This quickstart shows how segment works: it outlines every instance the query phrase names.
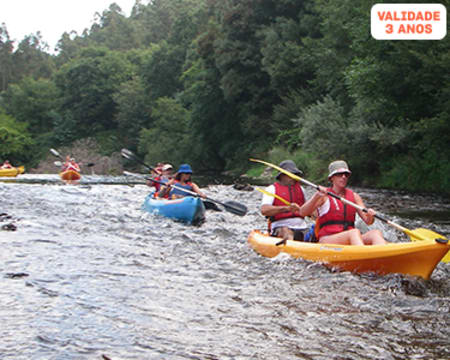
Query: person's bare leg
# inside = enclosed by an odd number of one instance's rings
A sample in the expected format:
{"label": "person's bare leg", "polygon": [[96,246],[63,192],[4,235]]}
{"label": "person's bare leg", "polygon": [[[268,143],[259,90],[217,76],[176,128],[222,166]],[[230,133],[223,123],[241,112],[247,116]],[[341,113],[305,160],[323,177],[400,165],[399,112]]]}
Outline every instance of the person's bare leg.
{"label": "person's bare leg", "polygon": [[351,229],[335,234],[321,237],[319,241],[321,243],[331,244],[352,245],[364,245],[360,231],[357,229]]}
{"label": "person's bare leg", "polygon": [[387,243],[383,237],[383,235],[381,231],[376,229],[369,231],[362,235],[362,238],[364,242],[364,244],[369,245],[384,245]]}

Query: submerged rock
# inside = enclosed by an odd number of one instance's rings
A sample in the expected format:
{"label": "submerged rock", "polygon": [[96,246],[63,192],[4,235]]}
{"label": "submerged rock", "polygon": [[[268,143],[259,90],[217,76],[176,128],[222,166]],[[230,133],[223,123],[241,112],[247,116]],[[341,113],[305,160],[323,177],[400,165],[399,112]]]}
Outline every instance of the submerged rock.
{"label": "submerged rock", "polygon": [[240,191],[253,191],[254,189],[251,185],[247,184],[241,184],[237,183],[233,185],[233,188]]}

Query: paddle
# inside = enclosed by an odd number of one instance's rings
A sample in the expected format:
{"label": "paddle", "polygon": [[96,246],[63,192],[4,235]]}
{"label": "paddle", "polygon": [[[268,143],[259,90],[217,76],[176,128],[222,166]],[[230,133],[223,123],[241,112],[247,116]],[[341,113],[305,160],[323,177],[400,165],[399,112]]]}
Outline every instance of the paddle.
{"label": "paddle", "polygon": [[255,189],[260,192],[265,194],[276,198],[282,202],[287,205],[290,205],[289,201],[288,201],[285,199],[276,194],[272,193],[269,192],[263,189],[256,187]]}
{"label": "paddle", "polygon": [[[203,198],[209,201],[224,206],[225,210],[236,215],[245,216],[248,210],[246,206],[238,202],[234,201],[228,201],[224,203],[214,199],[207,197]],[[130,176],[138,176],[165,186],[167,186],[167,184],[161,181],[150,178],[144,175],[132,173],[125,171],[123,173]],[[175,185],[169,185],[172,187],[182,191],[186,193],[196,197],[201,197],[196,193],[194,192]]]}
{"label": "paddle", "polygon": [[50,151],[54,156],[58,157],[62,160],[65,161],[65,160],[59,153],[59,152],[52,148],[51,147]]}
{"label": "paddle", "polygon": [[[60,167],[64,164],[62,162],[58,161],[54,161],[54,165],[58,167]],[[61,158],[60,154],[55,150],[54,149],[50,149],[50,150],[55,156],[59,156]],[[86,164],[87,167],[90,167],[95,166],[95,163],[91,163],[93,162]],[[83,165],[81,162],[80,165]],[[55,153],[52,152],[54,151]],[[56,155],[57,154],[59,155]]]}
{"label": "paddle", "polygon": [[[410,230],[383,217],[381,215],[375,214],[374,217],[394,227],[399,230],[404,232],[410,237],[412,241],[423,240],[434,240],[438,242],[449,242],[444,236],[430,230],[424,229],[418,229]],[[287,175],[293,179],[301,182],[309,186],[313,187],[317,190],[320,190],[319,186],[312,183],[282,168],[268,162],[256,159],[251,158],[250,161],[261,163],[271,167]],[[366,213],[369,211],[365,208],[333,193],[328,191],[327,193],[328,195],[337,199]],[[450,261],[448,254],[443,258],[447,261],[444,262]]]}
{"label": "paddle", "polygon": [[121,154],[123,157],[133,161],[135,161],[139,163],[149,169],[159,174],[161,174],[161,172],[153,167],[148,165],[145,163],[132,152],[129,150],[124,148],[124,149],[121,150]]}

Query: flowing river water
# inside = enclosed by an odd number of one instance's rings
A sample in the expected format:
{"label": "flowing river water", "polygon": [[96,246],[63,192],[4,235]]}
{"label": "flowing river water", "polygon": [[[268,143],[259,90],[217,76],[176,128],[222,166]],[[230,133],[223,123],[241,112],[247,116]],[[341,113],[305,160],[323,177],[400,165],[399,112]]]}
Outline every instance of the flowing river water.
{"label": "flowing river water", "polygon": [[[127,184],[128,179],[87,176],[79,186],[61,186],[56,176],[22,175],[14,181],[0,182],[0,241],[0,359],[48,360],[71,359],[402,359],[450,359],[450,264],[440,262],[429,280],[398,275],[376,276],[331,271],[321,265],[283,255],[270,259],[259,256],[245,243],[249,232],[254,228],[265,229],[265,220],[259,213],[260,192],[255,191],[239,191],[228,185],[213,185],[203,188],[208,196],[221,202],[232,200],[246,204],[250,212],[243,218],[227,212],[207,211],[207,221],[199,227],[189,226],[143,212],[140,207],[149,188],[142,184]],[[424,227],[450,236],[450,206],[447,199],[434,196],[359,189],[366,203],[407,228]],[[389,241],[405,241],[404,235],[377,220],[373,227],[381,228]],[[16,232],[7,229],[10,224],[17,226]]]}

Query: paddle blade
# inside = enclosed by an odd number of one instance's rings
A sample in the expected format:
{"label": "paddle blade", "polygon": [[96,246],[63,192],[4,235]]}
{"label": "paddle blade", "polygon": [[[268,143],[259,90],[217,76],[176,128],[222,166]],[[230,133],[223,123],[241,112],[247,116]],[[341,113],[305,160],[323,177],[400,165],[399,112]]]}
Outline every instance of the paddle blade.
{"label": "paddle blade", "polygon": [[[428,229],[422,228],[418,228],[409,232],[408,234],[411,240],[412,241],[429,240],[442,239],[446,239],[446,237],[440,234]],[[441,261],[446,263],[450,261],[450,252],[448,252]]]}
{"label": "paddle blade", "polygon": [[143,174],[140,174],[127,171],[123,171],[123,174],[127,176],[131,176],[143,178],[147,178],[147,176]]}
{"label": "paddle blade", "polygon": [[211,210],[220,212],[223,210],[219,208],[217,204],[211,201],[206,200],[202,200],[206,210]]}
{"label": "paddle blade", "polygon": [[62,166],[62,162],[60,161],[55,161],[54,164],[55,166],[60,167]]}
{"label": "paddle blade", "polygon": [[89,163],[85,166],[90,167],[91,167],[95,166],[95,163]]}
{"label": "paddle blade", "polygon": [[58,151],[54,150],[56,149],[51,148],[50,151],[54,156],[62,158],[61,157],[61,156]]}
{"label": "paddle blade", "polygon": [[437,238],[444,239],[446,239],[446,237],[440,234],[428,229],[422,228],[416,228],[418,229],[411,230],[408,234],[410,238],[412,241],[429,240],[433,240]]}
{"label": "paddle blade", "polygon": [[121,155],[125,158],[132,160],[135,159],[135,155],[130,150],[123,148],[121,151]]}
{"label": "paddle blade", "polygon": [[232,201],[228,201],[222,204],[227,211],[236,215],[241,216],[245,216],[248,210],[246,206],[238,202]]}

